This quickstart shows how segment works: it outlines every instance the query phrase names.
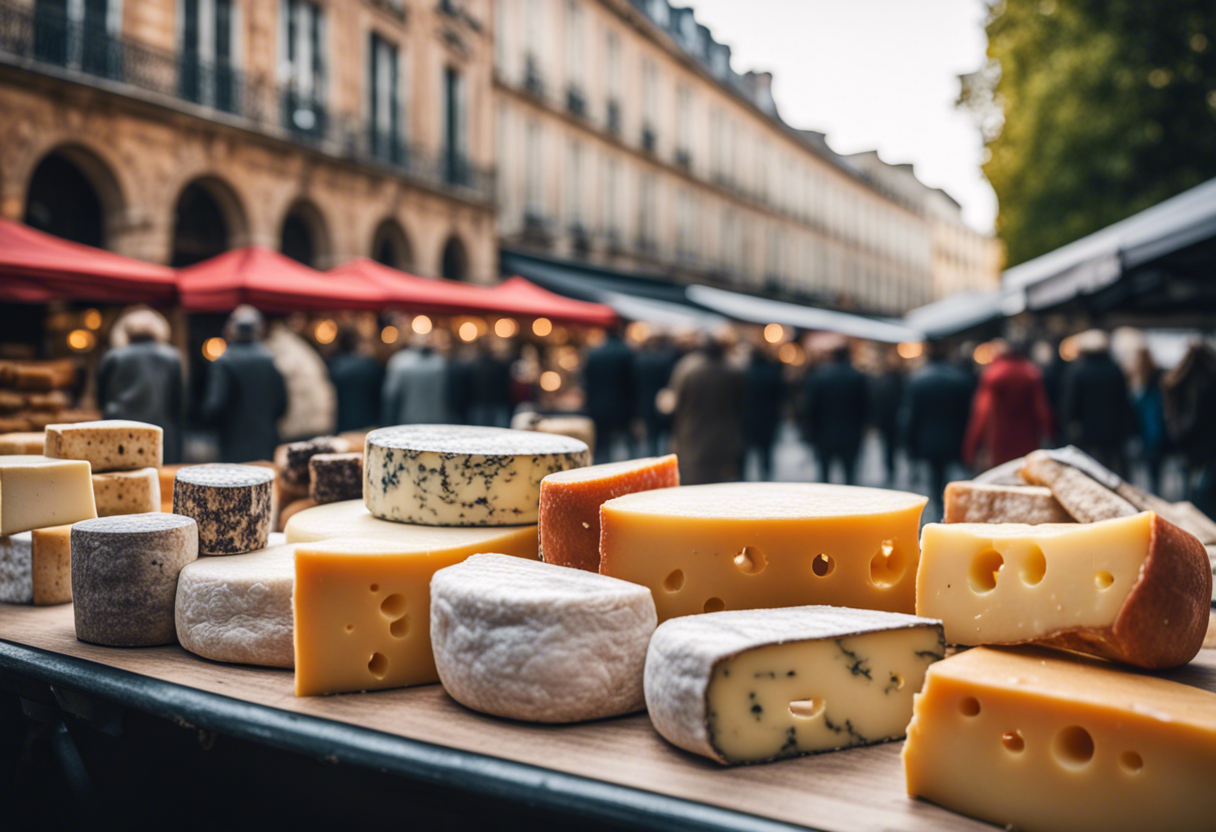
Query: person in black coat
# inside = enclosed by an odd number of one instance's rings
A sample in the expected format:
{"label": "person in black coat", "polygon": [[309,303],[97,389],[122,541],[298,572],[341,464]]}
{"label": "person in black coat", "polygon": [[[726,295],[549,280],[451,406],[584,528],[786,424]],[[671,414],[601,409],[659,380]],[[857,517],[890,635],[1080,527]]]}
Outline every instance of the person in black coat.
{"label": "person in black coat", "polygon": [[328,371],[337,396],[337,432],[357,431],[377,425],[380,411],[380,399],[384,373],[378,362],[360,349],[360,341],[357,331],[348,326],[339,333],[338,350],[328,361]]}
{"label": "person in black coat", "polygon": [[833,461],[840,461],[846,483],[855,485],[857,462],[869,416],[869,392],[866,377],[851,365],[849,347],[845,344],[833,349],[826,363],[808,375],[804,383],[800,420],[804,436],[814,447],[820,468],[819,480],[830,481]]}
{"label": "person in black coat", "polygon": [[1077,336],[1080,355],[1068,368],[1064,376],[1059,422],[1061,435],[1120,476],[1125,473],[1125,444],[1132,432],[1134,416],[1126,377],[1109,353],[1109,339],[1103,331],[1091,330]]}
{"label": "person in black coat", "polygon": [[473,424],[506,428],[510,423],[512,411],[511,380],[511,363],[506,345],[491,347],[483,341],[472,368],[471,391],[473,399],[470,419]]}
{"label": "person in black coat", "polygon": [[272,459],[279,437],[277,423],[287,410],[287,393],[284,381],[269,350],[260,342],[265,328],[261,314],[251,306],[241,306],[234,310],[224,328],[228,345],[223,354],[211,364],[201,408],[202,419],[218,427],[221,460],[225,462],[245,462]]}
{"label": "person in black coat", "polygon": [[629,429],[634,410],[633,353],[622,339],[619,327],[608,331],[605,342],[589,352],[583,374],[583,384],[586,397],[586,412],[595,424],[596,436],[595,463],[610,462],[614,445],[620,440],[629,445]]}
{"label": "person in black coat", "polygon": [[754,452],[758,455],[761,481],[771,481],[773,473],[773,451],[785,399],[785,384],[782,365],[776,361],[762,348],[756,347],[752,351],[749,363],[744,373],[743,428],[746,451],[749,455]]}
{"label": "person in black coat", "polygon": [[900,442],[899,417],[904,391],[905,378],[902,369],[894,362],[898,359],[892,359],[882,373],[872,380],[871,399],[874,422],[883,442],[885,471],[885,481],[888,486],[893,485],[896,475],[896,455]]}
{"label": "person in black coat", "polygon": [[671,430],[671,420],[669,415],[661,413],[656,406],[659,392],[668,386],[672,372],[680,355],[667,338],[653,335],[634,355],[634,368],[633,373],[636,414],[643,424],[645,435],[638,452],[638,456],[658,456],[666,453],[669,447]]}
{"label": "person in black coat", "polygon": [[948,344],[936,340],[928,345],[928,362],[911,375],[907,383],[907,393],[902,416],[904,437],[910,456],[927,464],[930,475],[930,500],[940,511],[950,465],[960,463],[963,439],[968,425],[975,382],[971,374],[948,361]]}

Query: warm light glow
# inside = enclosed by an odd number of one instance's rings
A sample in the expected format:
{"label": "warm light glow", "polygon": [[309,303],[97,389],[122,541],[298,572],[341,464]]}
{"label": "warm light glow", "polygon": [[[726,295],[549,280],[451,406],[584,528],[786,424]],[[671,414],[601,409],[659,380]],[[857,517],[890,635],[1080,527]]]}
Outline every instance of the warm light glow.
{"label": "warm light glow", "polygon": [[996,358],[997,346],[990,342],[985,342],[976,346],[973,352],[973,359],[977,364],[984,365],[990,364]]}
{"label": "warm light glow", "polygon": [[314,332],[314,336],[317,342],[324,345],[332,343],[336,337],[338,330],[337,324],[333,320],[326,319],[317,324]]}
{"label": "warm light glow", "polygon": [[562,383],[560,374],[558,372],[549,370],[542,373],[539,382],[542,389],[547,392],[553,392],[559,389]]}
{"label": "warm light glow", "polygon": [[429,317],[425,315],[418,315],[413,320],[411,326],[413,332],[420,335],[424,335],[430,333],[433,327],[433,323]]}
{"label": "warm light glow", "polygon": [[79,352],[88,352],[93,348],[96,342],[95,334],[85,329],[77,329],[70,332],[67,338],[67,343],[72,350]]}
{"label": "warm light glow", "polygon": [[460,339],[465,342],[471,342],[476,340],[478,336],[478,329],[475,323],[467,321],[460,325],[458,332]]}
{"label": "warm light glow", "polygon": [[568,346],[562,348],[558,360],[559,366],[568,371],[573,371],[578,367],[580,362],[579,352],[575,347]]}
{"label": "warm light glow", "polygon": [[1073,361],[1080,355],[1075,336],[1071,336],[1061,342],[1059,348],[1059,354],[1062,360],[1069,362]]}
{"label": "warm light glow", "polygon": [[640,343],[646,341],[650,334],[650,329],[649,325],[642,321],[635,321],[628,325],[626,332],[627,337],[631,342]]}
{"label": "warm light glow", "polygon": [[764,332],[765,341],[771,344],[775,344],[781,342],[785,337],[784,327],[776,323],[771,323],[765,327]]}
{"label": "warm light glow", "polygon": [[509,338],[514,336],[518,331],[518,324],[514,319],[508,318],[501,318],[496,321],[494,325],[494,334],[501,338]]}
{"label": "warm light glow", "polygon": [[214,361],[220,357],[225,351],[227,346],[226,341],[220,337],[212,337],[204,342],[202,349],[204,358],[210,361]]}
{"label": "warm light glow", "polygon": [[918,358],[923,354],[924,350],[923,342],[904,342],[897,345],[897,353],[901,358],[909,360]]}
{"label": "warm light glow", "polygon": [[82,323],[87,329],[96,330],[100,328],[103,320],[101,312],[96,309],[92,308],[85,311],[82,317]]}
{"label": "warm light glow", "polygon": [[783,363],[790,364],[794,366],[801,366],[805,361],[805,352],[801,346],[793,342],[789,342],[782,345],[778,351],[778,357]]}
{"label": "warm light glow", "polygon": [[532,326],[533,333],[539,337],[546,337],[552,332],[553,328],[552,322],[547,318],[542,317],[534,320]]}
{"label": "warm light glow", "polygon": [[400,333],[397,327],[392,325],[386,325],[381,332],[381,339],[384,344],[393,344],[397,342]]}

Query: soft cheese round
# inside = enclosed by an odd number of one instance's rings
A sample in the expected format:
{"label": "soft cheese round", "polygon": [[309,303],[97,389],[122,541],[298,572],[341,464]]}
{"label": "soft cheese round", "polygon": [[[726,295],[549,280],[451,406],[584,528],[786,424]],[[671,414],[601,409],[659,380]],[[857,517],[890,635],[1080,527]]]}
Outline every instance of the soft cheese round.
{"label": "soft cheese round", "polygon": [[246,553],[265,548],[271,527],[274,471],[269,468],[251,465],[210,464],[181,468],[174,479],[173,508],[175,513],[194,518],[198,522],[200,553],[204,555],[226,555]]}
{"label": "soft cheese round", "polygon": [[591,461],[587,444],[564,436],[497,428],[443,425],[411,425],[385,428],[371,432],[366,438],[363,490],[364,502],[375,516],[399,522],[443,526],[491,526],[529,524],[537,522],[541,479],[550,474],[587,465]]}
{"label": "soft cheese round", "polygon": [[441,549],[466,545],[484,545],[487,552],[496,548],[497,542],[515,534],[529,532],[535,537],[538,528],[534,525],[511,527],[475,527],[469,528],[414,525],[382,520],[372,515],[359,500],[320,505],[300,511],[292,516],[285,527],[285,539],[287,543],[312,542],[336,538],[352,538],[385,540],[390,542],[411,543],[426,541],[417,545]]}
{"label": "soft cheese round", "polygon": [[642,680],[647,647],[657,622],[653,598],[645,587],[588,572],[495,554],[478,554],[461,563],[438,571],[431,580],[431,641],[440,680],[451,697],[471,709],[511,719],[556,723],[597,719],[641,710],[644,700]]}
{"label": "soft cheese round", "polygon": [[294,545],[282,545],[256,552],[223,558],[204,558],[183,567],[178,580],[175,608],[176,634],[182,647],[200,656],[217,661],[288,668],[294,667],[292,595],[294,582]]}

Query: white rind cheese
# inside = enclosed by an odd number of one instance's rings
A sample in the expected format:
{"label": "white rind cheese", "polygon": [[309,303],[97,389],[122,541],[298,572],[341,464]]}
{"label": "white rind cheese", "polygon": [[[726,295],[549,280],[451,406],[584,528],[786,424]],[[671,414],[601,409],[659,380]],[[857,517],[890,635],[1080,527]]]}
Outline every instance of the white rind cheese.
{"label": "white rind cheese", "polygon": [[449,695],[468,708],[497,716],[535,722],[562,723],[597,719],[636,711],[644,708],[643,673],[648,643],[658,621],[653,600],[647,588],[589,572],[496,554],[477,554],[462,563],[438,571],[431,580],[431,640],[438,674]]}
{"label": "white rind cheese", "polygon": [[130,471],[92,473],[92,481],[97,513],[99,517],[152,512],[159,512],[162,506],[158,468],[149,467]]}
{"label": "white rind cheese", "polygon": [[537,523],[541,479],[552,473],[589,465],[590,453],[586,443],[562,436],[496,428],[442,425],[413,425],[379,429],[367,435],[364,459],[364,503],[376,517],[404,523],[447,526],[493,526]]}
{"label": "white rind cheese", "polygon": [[271,525],[274,472],[270,468],[250,465],[210,464],[183,468],[178,471],[174,483],[173,508],[175,513],[196,519],[199,529],[199,547],[201,555],[230,555],[256,551],[266,547]]}
{"label": "white rind cheese", "polygon": [[29,531],[7,536],[0,536],[0,602],[15,604],[28,604],[33,602],[33,568],[32,535]]}
{"label": "white rind cheese", "polygon": [[729,611],[682,617],[663,622],[652,637],[645,668],[646,704],[656,730],[672,744],[724,764],[753,763],[901,738],[912,713],[914,693],[921,687],[927,666],[945,655],[940,622],[908,615],[839,607],[811,606],[791,608]]}

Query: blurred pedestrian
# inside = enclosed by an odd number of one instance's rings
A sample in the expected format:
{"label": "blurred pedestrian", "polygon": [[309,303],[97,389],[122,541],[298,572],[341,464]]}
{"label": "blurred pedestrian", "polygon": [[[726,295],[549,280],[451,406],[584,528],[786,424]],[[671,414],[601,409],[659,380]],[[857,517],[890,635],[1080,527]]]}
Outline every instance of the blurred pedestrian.
{"label": "blurred pedestrian", "polygon": [[996,357],[982,373],[973,402],[963,447],[963,458],[968,465],[982,469],[1001,464],[1036,450],[1053,435],[1053,416],[1039,369],[1026,357],[1024,344],[1000,342]]}
{"label": "blurred pedestrian", "polygon": [[975,384],[970,373],[949,361],[949,344],[943,341],[930,341],[926,363],[909,377],[902,417],[904,438],[910,456],[926,465],[929,471],[929,488],[930,500],[940,513],[943,506],[943,494],[951,465],[961,463],[963,440],[967,427]]}
{"label": "blurred pedestrian", "polygon": [[679,459],[681,484],[698,484],[735,481],[740,479],[744,452],[742,417],[743,380],[741,373],[726,362],[722,343],[710,339],[696,353],[698,358],[690,361],[688,356],[681,360],[684,372],[673,371],[673,440]]}
{"label": "blurred pedestrian", "polygon": [[641,348],[634,353],[634,403],[637,417],[640,421],[644,434],[638,456],[657,456],[667,452],[671,429],[670,416],[661,412],[656,405],[659,392],[668,386],[679,355],[669,339],[659,334],[648,338]]}
{"label": "blurred pedestrian", "polygon": [[1162,383],[1165,415],[1168,432],[1173,444],[1184,456],[1188,473],[1188,498],[1202,511],[1210,516],[1216,516],[1216,430],[1212,430],[1212,414],[1216,412],[1216,351],[1201,341],[1196,341],[1179,364],[1165,376]]}
{"label": "blurred pedestrian", "polygon": [[449,401],[448,385],[451,379],[447,359],[435,346],[434,340],[428,336],[419,336],[412,344],[408,344],[391,357],[386,367],[382,397],[381,424],[387,426],[403,424],[443,424],[450,422],[448,405]]}
{"label": "blurred pedestrian", "polygon": [[743,424],[747,455],[757,455],[761,481],[771,481],[774,468],[773,454],[778,428],[781,420],[786,397],[782,365],[777,361],[761,346],[754,346],[744,373]]}
{"label": "blurred pedestrian", "polygon": [[337,421],[337,396],[324,361],[313,345],[294,331],[282,320],[270,323],[264,343],[271,353],[286,385],[288,401],[287,410],[280,420],[278,430],[282,441],[295,441],[334,433]]}
{"label": "blurred pedestrian", "polygon": [[337,422],[336,429],[338,433],[361,430],[372,427],[378,423],[383,372],[379,363],[365,351],[365,346],[356,328],[348,326],[340,330],[337,340],[337,350],[328,362],[329,375],[335,390],[337,402]]}
{"label": "blurred pedestrian", "polygon": [[489,343],[484,338],[473,366],[472,379],[472,400],[471,420],[473,424],[498,427],[509,426],[513,408],[511,382],[510,342],[502,339]]}
{"label": "blurred pedestrian", "polygon": [[1163,394],[1161,386],[1163,373],[1156,365],[1148,346],[1141,346],[1137,351],[1131,379],[1131,385],[1136,418],[1140,460],[1144,467],[1150,492],[1160,495],[1161,473],[1168,445],[1166,431]]}
{"label": "blurred pedestrian", "polygon": [[883,370],[871,381],[871,411],[874,424],[882,440],[884,452],[885,483],[889,486],[894,486],[896,475],[897,452],[900,444],[899,416],[904,394],[905,380],[901,358],[889,351],[885,357]]}
{"label": "blurred pedestrian", "polygon": [[182,426],[184,411],[184,381],[181,356],[178,350],[169,344],[171,329],[163,315],[151,309],[137,309],[124,314],[115,322],[110,334],[111,348],[101,360],[97,372],[97,395],[102,418],[142,421],[163,428],[164,464],[177,464],[182,460]]}
{"label": "blurred pedestrian", "polygon": [[809,373],[804,381],[800,411],[800,422],[804,438],[813,446],[819,467],[819,481],[830,482],[834,462],[839,462],[846,483],[855,484],[857,480],[857,463],[870,412],[869,387],[866,377],[852,365],[849,345],[840,338],[828,351],[828,361]]}
{"label": "blurred pedestrian", "polygon": [[1110,338],[1102,330],[1089,330],[1074,337],[1080,355],[1065,372],[1059,419],[1059,430],[1063,440],[1076,445],[1108,468],[1121,476],[1125,474],[1125,444],[1131,433],[1133,415],[1127,381],[1122,371],[1110,354]]}
{"label": "blurred pedestrian", "polygon": [[223,330],[228,347],[209,367],[206,390],[201,404],[201,415],[205,421],[218,427],[221,460],[225,462],[245,462],[271,459],[280,440],[278,421],[288,410],[288,398],[286,384],[270,351],[261,343],[265,325],[261,315],[253,306],[243,305],[233,310]]}
{"label": "blurred pedestrian", "polygon": [[624,442],[628,454],[630,425],[634,412],[633,396],[635,392],[633,376],[634,359],[630,348],[624,343],[619,326],[613,326],[607,331],[604,342],[588,352],[583,374],[583,385],[586,398],[585,410],[595,424],[596,438],[595,463],[609,462],[613,457],[613,450],[619,443]]}
{"label": "blurred pedestrian", "polygon": [[475,364],[477,360],[477,348],[471,344],[461,344],[447,359],[448,378],[446,387],[448,399],[448,421],[457,424],[472,424],[471,415],[476,395],[474,387],[475,375]]}

